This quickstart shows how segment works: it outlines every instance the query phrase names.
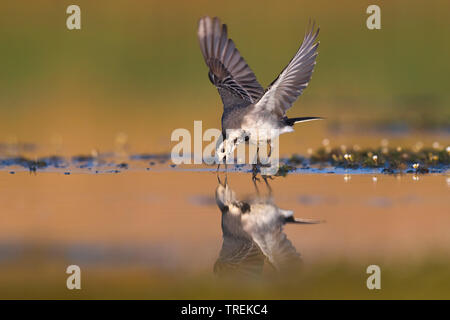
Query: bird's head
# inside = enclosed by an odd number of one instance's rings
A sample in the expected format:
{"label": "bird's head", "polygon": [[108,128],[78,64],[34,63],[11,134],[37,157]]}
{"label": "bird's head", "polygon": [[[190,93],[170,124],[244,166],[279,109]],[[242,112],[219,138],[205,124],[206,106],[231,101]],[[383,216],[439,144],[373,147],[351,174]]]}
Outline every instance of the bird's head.
{"label": "bird's head", "polygon": [[234,192],[229,187],[227,183],[223,184],[219,183],[218,187],[216,189],[215,198],[218,206],[222,212],[224,211],[228,211],[236,199],[236,196]]}
{"label": "bird's head", "polygon": [[244,214],[250,211],[250,205],[249,203],[238,200],[235,193],[229,186],[225,180],[224,184],[220,183],[216,189],[215,198],[218,206],[222,213],[229,213],[233,215],[239,215]]}
{"label": "bird's head", "polygon": [[237,145],[237,139],[224,139],[224,140],[217,144],[216,154],[218,163],[224,163],[227,159],[228,156],[233,153]]}
{"label": "bird's head", "polygon": [[225,141],[227,140],[223,140],[217,145],[216,150],[216,155],[218,163],[222,163],[226,161],[226,156],[227,154],[225,148]]}

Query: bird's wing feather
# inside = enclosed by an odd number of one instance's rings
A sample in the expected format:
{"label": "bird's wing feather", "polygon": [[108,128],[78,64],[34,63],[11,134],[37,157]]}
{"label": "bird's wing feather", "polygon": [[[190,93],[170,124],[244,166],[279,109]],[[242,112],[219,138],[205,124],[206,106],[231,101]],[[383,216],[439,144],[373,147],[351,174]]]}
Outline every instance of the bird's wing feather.
{"label": "bird's wing feather", "polygon": [[279,271],[284,270],[297,266],[301,261],[301,257],[291,242],[287,237],[285,233],[280,230],[277,232],[269,234],[265,234],[263,238],[259,237],[253,239],[258,245],[270,264]]}
{"label": "bird's wing feather", "polygon": [[319,32],[319,28],[314,32],[314,23],[305,36],[301,46],[290,62],[268,88],[263,96],[255,106],[255,110],[274,112],[282,117],[308,85],[311,78],[314,67],[316,63],[317,49],[319,44],[316,40]]}
{"label": "bird's wing feather", "polygon": [[206,63],[209,68],[209,77],[211,81],[218,89],[224,103],[225,108],[232,104],[246,103],[248,104],[256,102],[263,95],[264,90],[257,80],[255,75],[240,54],[231,38],[230,40],[227,35],[227,28],[225,24],[222,25],[218,18],[203,17],[199,22],[198,33],[198,37],[202,53]]}
{"label": "bird's wing feather", "polygon": [[232,274],[239,274],[249,276],[258,276],[262,271],[265,259],[264,256],[257,245],[252,241],[247,241],[240,239],[230,239],[228,236],[224,241],[219,257],[214,266],[214,272],[219,275]]}

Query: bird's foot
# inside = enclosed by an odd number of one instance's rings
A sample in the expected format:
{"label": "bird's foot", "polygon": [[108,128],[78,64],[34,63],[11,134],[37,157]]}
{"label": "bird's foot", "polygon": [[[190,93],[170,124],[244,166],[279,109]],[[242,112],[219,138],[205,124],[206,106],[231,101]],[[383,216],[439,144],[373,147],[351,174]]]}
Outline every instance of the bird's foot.
{"label": "bird's foot", "polygon": [[256,177],[260,171],[259,172],[259,168],[257,164],[253,164],[252,167],[252,180],[253,182],[258,181],[259,183],[260,179]]}
{"label": "bird's foot", "polygon": [[252,176],[252,180],[255,184],[256,181],[260,182],[260,178],[257,177],[257,174],[253,173]]}

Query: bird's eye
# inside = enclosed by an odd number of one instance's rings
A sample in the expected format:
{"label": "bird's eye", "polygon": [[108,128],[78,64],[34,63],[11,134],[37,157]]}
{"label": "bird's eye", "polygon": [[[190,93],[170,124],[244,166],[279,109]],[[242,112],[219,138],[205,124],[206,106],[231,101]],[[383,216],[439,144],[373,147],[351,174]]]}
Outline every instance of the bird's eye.
{"label": "bird's eye", "polygon": [[249,213],[251,208],[249,204],[245,202],[241,202],[240,204],[240,208],[243,214],[247,213],[248,211]]}
{"label": "bird's eye", "polygon": [[233,142],[235,144],[236,144],[238,139],[236,137]]}
{"label": "bird's eye", "polygon": [[222,152],[223,153],[225,153],[225,149],[223,147]]}

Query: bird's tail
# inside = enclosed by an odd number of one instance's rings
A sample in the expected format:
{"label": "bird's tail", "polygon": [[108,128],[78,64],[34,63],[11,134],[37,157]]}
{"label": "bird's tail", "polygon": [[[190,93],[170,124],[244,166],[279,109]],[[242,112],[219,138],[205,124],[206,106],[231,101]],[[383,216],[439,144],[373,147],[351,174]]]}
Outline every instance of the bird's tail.
{"label": "bird's tail", "polygon": [[293,126],[295,124],[300,122],[304,122],[316,120],[322,120],[325,118],[319,117],[298,117],[294,118],[287,118],[286,121],[287,125]]}
{"label": "bird's tail", "polygon": [[322,220],[315,219],[301,218],[295,218],[292,216],[291,216],[285,219],[286,224],[287,223],[302,224],[316,224],[323,223],[326,221]]}

